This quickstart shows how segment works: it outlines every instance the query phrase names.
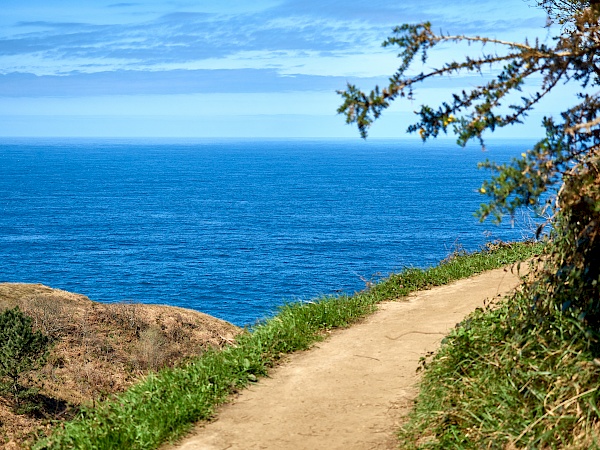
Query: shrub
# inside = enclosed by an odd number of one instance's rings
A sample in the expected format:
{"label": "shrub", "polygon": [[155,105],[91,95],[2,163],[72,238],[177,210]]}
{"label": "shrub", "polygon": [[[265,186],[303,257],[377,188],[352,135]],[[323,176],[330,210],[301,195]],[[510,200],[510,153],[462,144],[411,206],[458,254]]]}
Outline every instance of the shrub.
{"label": "shrub", "polygon": [[20,382],[23,375],[39,367],[44,363],[49,351],[49,338],[38,331],[33,331],[31,318],[23,313],[19,307],[3,311],[0,315],[0,387],[2,392],[9,393],[15,402],[17,408],[21,407],[21,400],[33,391],[22,386]]}

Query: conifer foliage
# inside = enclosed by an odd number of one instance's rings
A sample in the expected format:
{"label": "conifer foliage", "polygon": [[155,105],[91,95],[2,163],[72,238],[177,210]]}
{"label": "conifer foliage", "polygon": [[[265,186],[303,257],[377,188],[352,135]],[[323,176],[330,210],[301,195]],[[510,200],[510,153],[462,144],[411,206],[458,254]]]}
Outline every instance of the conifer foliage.
{"label": "conifer foliage", "polygon": [[[543,119],[544,137],[509,163],[500,165],[487,161],[482,166],[492,170],[492,175],[479,190],[490,198],[478,211],[482,220],[491,215],[497,221],[523,207],[545,206],[550,209],[553,246],[537,281],[545,286],[542,296],[536,294],[533,310],[542,316],[568,311],[596,337],[600,336],[600,116],[600,3],[593,0],[539,0],[536,5],[544,9],[557,35],[549,44],[538,41],[510,42],[478,36],[436,34],[429,23],[399,26],[382,45],[399,47],[401,64],[385,88],[376,87],[368,94],[350,84],[340,94],[344,100],[337,112],[345,115],[347,123],[356,125],[362,137],[366,137],[372,124],[397,99],[415,100],[415,87],[428,79],[461,74],[478,74],[490,68],[495,75],[482,81],[481,86],[455,93],[435,107],[423,105],[416,113],[419,120],[408,126],[407,132],[417,132],[424,141],[444,133],[454,133],[460,146],[474,139],[484,146],[484,133],[519,123],[557,86],[567,83],[578,88],[572,99],[564,98],[565,109]],[[431,49],[438,44],[481,44],[483,53],[476,58],[466,57],[414,75],[418,60],[425,62]],[[528,78],[533,80],[534,91],[524,96],[523,89]]]}
{"label": "conifer foliage", "polygon": [[15,307],[4,311],[0,313],[0,387],[1,391],[10,395],[18,407],[23,397],[29,390],[21,384],[21,378],[28,372],[37,368],[44,363],[49,350],[49,338],[38,331],[33,331],[31,318],[23,313],[19,308]]}

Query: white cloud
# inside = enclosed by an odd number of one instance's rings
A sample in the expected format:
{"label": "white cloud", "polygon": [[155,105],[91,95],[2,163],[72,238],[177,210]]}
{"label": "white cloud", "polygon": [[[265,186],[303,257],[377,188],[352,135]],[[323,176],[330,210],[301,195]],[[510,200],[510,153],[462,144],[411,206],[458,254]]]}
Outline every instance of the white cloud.
{"label": "white cloud", "polygon": [[[176,134],[182,131],[174,122],[192,124],[194,116],[207,118],[211,113],[249,130],[240,117],[257,117],[257,127],[266,131],[268,117],[287,116],[279,123],[287,123],[295,117],[320,129],[319,122],[306,117],[325,117],[343,126],[343,118],[334,116],[340,98],[334,93],[349,81],[367,89],[385,82],[399,64],[394,48],[382,49],[380,44],[391,32],[393,26],[405,22],[430,20],[435,28],[454,33],[489,34],[501,38],[520,39],[525,33],[543,36],[544,14],[521,0],[508,0],[502,3],[478,0],[462,0],[450,3],[445,0],[374,0],[367,2],[356,0],[261,0],[250,2],[243,0],[157,0],[107,1],[56,0],[50,6],[47,0],[4,0],[0,27],[0,115],[19,117],[21,121],[44,113],[48,117],[102,117],[107,123],[106,134],[123,132],[119,121],[134,117],[138,132],[148,128],[142,124],[143,118],[167,114],[172,127],[158,127]],[[419,92],[419,101],[442,98],[449,90],[473,81],[465,78],[451,82],[437,80],[436,91],[426,88]],[[429,59],[428,66],[434,66],[465,53],[463,49],[445,45]],[[394,109],[404,114],[417,106],[404,103]],[[69,120],[50,119],[62,130],[68,127]],[[355,135],[351,127],[343,127],[342,134]],[[225,130],[221,122],[215,121],[215,130]],[[84,122],[90,131],[96,128],[89,122]]]}

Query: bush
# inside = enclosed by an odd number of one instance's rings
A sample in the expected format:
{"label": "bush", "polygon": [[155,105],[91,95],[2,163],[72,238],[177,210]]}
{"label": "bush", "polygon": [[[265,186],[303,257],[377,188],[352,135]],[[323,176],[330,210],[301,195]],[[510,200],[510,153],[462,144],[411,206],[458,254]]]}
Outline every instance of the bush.
{"label": "bush", "polygon": [[22,386],[20,380],[23,375],[39,367],[45,362],[49,349],[49,338],[38,331],[33,331],[31,318],[20,311],[19,307],[3,311],[0,315],[0,390],[11,395],[18,409],[21,405],[21,400],[33,391]]}

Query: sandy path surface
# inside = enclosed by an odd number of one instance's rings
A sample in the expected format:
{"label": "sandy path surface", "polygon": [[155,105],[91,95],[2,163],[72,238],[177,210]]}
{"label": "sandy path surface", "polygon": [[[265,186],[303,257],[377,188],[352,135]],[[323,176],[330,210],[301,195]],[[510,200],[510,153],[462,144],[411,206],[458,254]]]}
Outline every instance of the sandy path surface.
{"label": "sandy path surface", "polygon": [[417,392],[418,375],[416,371],[420,358],[428,352],[436,350],[445,334],[469,313],[489,299],[502,295],[518,285],[518,277],[506,269],[499,269],[448,285],[417,293],[404,302],[384,302],[377,312],[362,322],[347,329],[334,332],[328,339],[307,351],[294,354],[283,364],[272,370],[269,377],[261,379],[220,409],[215,421],[197,426],[190,435],[173,447],[181,450],[320,449],[396,449],[395,433],[403,418],[409,411]]}

